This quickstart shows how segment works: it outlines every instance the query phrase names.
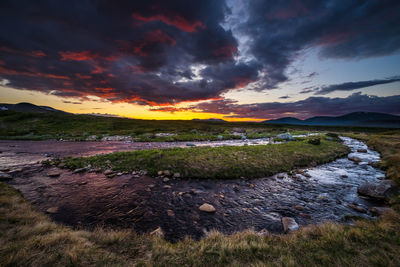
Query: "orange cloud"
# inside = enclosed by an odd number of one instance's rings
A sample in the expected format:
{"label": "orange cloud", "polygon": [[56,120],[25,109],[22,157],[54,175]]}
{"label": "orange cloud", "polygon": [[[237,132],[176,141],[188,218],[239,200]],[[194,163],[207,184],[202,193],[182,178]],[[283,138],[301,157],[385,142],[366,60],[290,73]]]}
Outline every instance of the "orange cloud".
{"label": "orange cloud", "polygon": [[197,28],[205,29],[205,25],[199,21],[197,20],[193,22],[191,22],[187,20],[181,16],[177,15],[173,15],[169,16],[162,14],[155,15],[146,17],[142,15],[137,13],[133,13],[132,16],[134,19],[145,23],[156,21],[161,21],[166,24],[172,26],[174,26],[185,32],[193,32],[197,31]]}

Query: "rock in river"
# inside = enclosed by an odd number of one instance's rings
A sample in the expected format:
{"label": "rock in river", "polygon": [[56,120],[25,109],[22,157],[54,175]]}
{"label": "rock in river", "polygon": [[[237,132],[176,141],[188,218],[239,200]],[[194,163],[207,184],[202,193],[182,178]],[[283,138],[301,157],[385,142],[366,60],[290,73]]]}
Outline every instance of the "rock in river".
{"label": "rock in river", "polygon": [[348,159],[356,163],[358,163],[362,161],[359,157],[353,156],[348,156]]}
{"label": "rock in river", "polygon": [[283,217],[281,220],[284,232],[287,233],[298,230],[299,226],[295,220],[293,218],[289,217]]}
{"label": "rock in river", "polygon": [[379,199],[384,200],[384,199],[388,199],[397,193],[398,193],[398,189],[397,185],[394,181],[390,180],[386,180],[382,181],[377,184],[371,183],[367,183],[359,187],[357,191],[361,195],[367,196],[371,198]]}
{"label": "rock in river", "polygon": [[50,177],[58,177],[62,174],[59,172],[55,171],[51,171],[46,174]]}
{"label": "rock in river", "polygon": [[75,169],[73,172],[74,174],[79,173],[85,172],[86,170],[86,168],[77,168],[79,169]]}
{"label": "rock in river", "polygon": [[294,138],[290,133],[281,133],[283,134],[278,134],[276,137],[280,139],[287,140],[291,141],[295,139]]}
{"label": "rock in river", "polygon": [[207,203],[205,203],[203,204],[199,207],[200,212],[201,211],[208,212],[208,213],[212,213],[216,211],[215,207],[214,206]]}
{"label": "rock in river", "polygon": [[57,207],[51,207],[47,209],[46,212],[50,214],[54,214],[58,212],[59,208]]}

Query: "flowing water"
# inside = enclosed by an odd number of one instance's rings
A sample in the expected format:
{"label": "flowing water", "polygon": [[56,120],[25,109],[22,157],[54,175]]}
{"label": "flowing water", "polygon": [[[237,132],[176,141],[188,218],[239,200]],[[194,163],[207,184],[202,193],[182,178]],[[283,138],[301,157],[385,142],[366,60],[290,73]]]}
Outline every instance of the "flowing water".
{"label": "flowing water", "polygon": [[[350,156],[358,156],[362,161],[358,163],[342,158],[320,166],[302,169],[294,175],[282,174],[256,179],[202,180],[171,179],[165,183],[163,179],[144,176],[138,177],[128,174],[109,179],[102,174],[94,173],[73,174],[66,170],[57,170],[62,174],[57,178],[49,178],[46,173],[56,168],[46,169],[36,162],[50,156],[83,156],[136,149],[159,148],[177,146],[186,146],[186,142],[164,143],[86,142],[24,141],[0,141],[0,166],[12,169],[23,168],[23,170],[17,170],[9,184],[16,188],[41,211],[45,212],[49,207],[57,207],[58,211],[50,215],[55,221],[76,227],[93,228],[99,225],[115,229],[128,228],[140,233],[149,232],[160,226],[164,232],[166,239],[173,241],[189,236],[200,239],[208,231],[215,229],[225,233],[230,233],[246,229],[253,229],[257,231],[264,229],[274,233],[283,232],[281,221],[281,217],[293,217],[300,225],[317,224],[325,221],[346,222],[353,216],[373,217],[367,207],[379,205],[362,198],[357,194],[357,187],[366,182],[379,183],[384,174],[381,170],[373,167],[368,163],[379,161],[380,157],[378,153],[370,149],[362,142],[350,138],[342,137],[343,142],[352,149]],[[206,213],[199,210],[199,206],[204,203],[212,204],[216,209],[215,213]],[[218,145],[244,142],[239,139],[227,142],[219,141]],[[362,212],[353,209],[347,204],[354,204],[366,210]],[[192,142],[198,145],[215,145],[217,142]],[[361,149],[367,149],[367,152],[356,152]],[[272,141],[264,139],[264,143]]]}

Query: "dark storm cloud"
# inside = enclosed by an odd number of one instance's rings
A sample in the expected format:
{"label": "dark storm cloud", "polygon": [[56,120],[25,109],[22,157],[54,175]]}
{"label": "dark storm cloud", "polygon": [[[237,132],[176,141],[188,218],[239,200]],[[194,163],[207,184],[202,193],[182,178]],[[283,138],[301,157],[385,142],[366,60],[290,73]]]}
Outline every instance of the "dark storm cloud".
{"label": "dark storm cloud", "polygon": [[[0,30],[0,77],[10,81],[9,86],[14,88],[36,90],[60,96],[84,98],[89,95],[95,95],[114,102],[126,102],[152,105],[193,100],[216,98],[224,91],[243,84],[243,80],[255,80],[254,72],[249,71],[241,64],[236,64],[233,59],[237,51],[237,42],[229,30],[224,30],[220,25],[227,11],[224,1],[214,1],[210,0],[191,2],[185,1],[64,1],[1,1],[0,6],[0,22],[2,26]],[[205,75],[193,81],[194,75],[188,66],[196,66],[201,64],[208,68],[217,68],[222,74],[221,78],[212,74],[212,79]],[[232,75],[244,70],[241,77],[231,77],[227,71],[232,71]]]}
{"label": "dark storm cloud", "polygon": [[394,78],[385,79],[379,80],[372,80],[366,81],[350,82],[344,83],[325,86],[322,87],[316,90],[315,94],[319,94],[322,95],[330,93],[336,91],[350,91],[354,90],[373,86],[377,85],[386,84],[392,83],[400,81],[400,77],[396,77]]}
{"label": "dark storm cloud", "polygon": [[319,47],[321,56],[328,58],[357,59],[390,54],[399,50],[400,46],[400,1],[394,0],[378,0],[360,1],[356,0],[328,1],[313,0],[301,1],[297,0],[275,1],[253,0],[247,2],[249,13],[249,20],[241,28],[241,33],[251,37],[250,44],[250,53],[262,63],[267,74],[264,83],[264,89],[275,88],[277,84],[288,79],[285,72],[289,64],[297,57],[299,52],[304,48]]}
{"label": "dark storm cloud", "polygon": [[[2,0],[0,6],[0,77],[9,81],[8,86],[19,89],[35,90],[60,96],[86,99],[90,94],[110,101],[157,105],[164,105],[187,101],[221,98],[221,94],[231,89],[240,88],[254,81],[253,91],[275,88],[288,79],[286,75],[287,68],[304,48],[320,47],[321,57],[353,59],[390,54],[398,50],[400,45],[400,2],[387,0],[305,1],[272,1],[260,0],[244,1],[243,14],[248,15],[248,20],[236,20],[237,36],[229,28],[234,25],[221,26],[230,11],[224,1],[205,0],[199,1],[173,0],[132,1],[84,0],[61,1],[51,0],[36,1],[20,0]],[[246,53],[238,61],[238,39],[242,34],[248,37]],[[317,73],[311,73],[308,78],[312,78]]]}
{"label": "dark storm cloud", "polygon": [[400,115],[400,95],[395,96],[383,97],[364,95],[360,93],[355,93],[345,98],[310,97],[304,100],[285,103],[275,102],[248,104],[239,104],[235,101],[226,99],[200,103],[191,107],[194,112],[202,112],[223,114],[231,118],[247,118],[272,119],[289,116],[303,119],[318,115],[340,115],[352,112],[360,111],[379,112],[395,114]]}

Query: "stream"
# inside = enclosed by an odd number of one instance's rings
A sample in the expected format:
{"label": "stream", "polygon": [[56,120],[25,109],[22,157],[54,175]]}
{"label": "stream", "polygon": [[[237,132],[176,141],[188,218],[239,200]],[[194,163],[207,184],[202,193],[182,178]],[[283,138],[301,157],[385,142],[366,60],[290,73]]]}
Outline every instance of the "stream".
{"label": "stream", "polygon": [[[0,141],[0,168],[13,174],[13,179],[7,183],[21,191],[25,198],[35,205],[39,211],[45,212],[52,208],[49,215],[57,222],[79,228],[91,229],[100,226],[115,229],[131,229],[139,233],[150,232],[161,227],[167,240],[174,241],[180,240],[188,236],[198,239],[214,229],[227,234],[251,228],[256,231],[267,230],[272,233],[283,233],[281,217],[292,217],[301,226],[329,221],[351,223],[351,218],[358,215],[367,218],[375,217],[367,208],[382,205],[360,197],[357,193],[357,187],[367,182],[378,183],[380,178],[385,176],[384,172],[368,164],[381,160],[378,152],[369,149],[363,142],[342,136],[343,143],[351,148],[351,155],[360,158],[362,162],[356,163],[347,158],[341,158],[329,163],[295,171],[293,175],[283,173],[257,179],[199,180],[172,179],[165,181],[161,178],[125,174],[111,179],[106,177],[101,173],[72,173],[68,170],[44,167],[38,162],[49,157],[76,156],[83,156],[120,151],[178,146],[185,147],[187,142],[149,143],[101,142],[18,141]],[[210,203],[216,208],[216,213],[209,213],[198,210],[203,203]],[[61,173],[58,178],[48,178],[47,173],[53,170]],[[230,145],[233,140],[228,141],[219,141],[218,145]],[[192,142],[198,145],[207,145],[207,142]],[[361,209],[355,209],[350,206],[355,205]],[[253,140],[249,142],[260,143]]]}

